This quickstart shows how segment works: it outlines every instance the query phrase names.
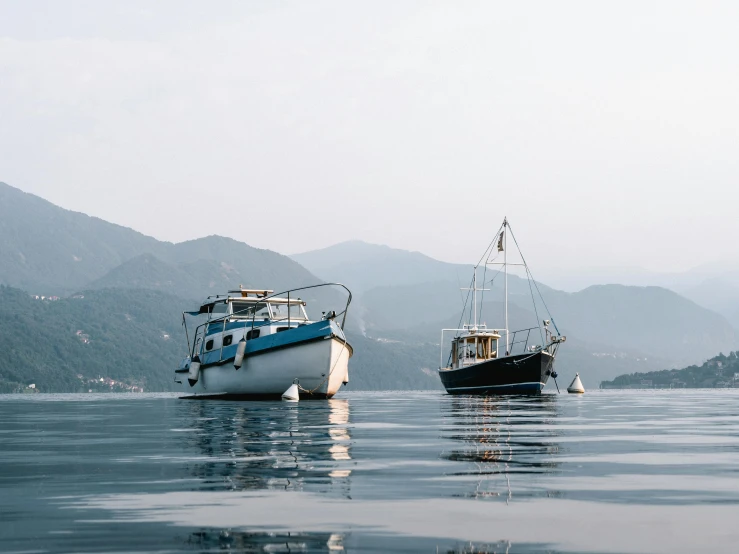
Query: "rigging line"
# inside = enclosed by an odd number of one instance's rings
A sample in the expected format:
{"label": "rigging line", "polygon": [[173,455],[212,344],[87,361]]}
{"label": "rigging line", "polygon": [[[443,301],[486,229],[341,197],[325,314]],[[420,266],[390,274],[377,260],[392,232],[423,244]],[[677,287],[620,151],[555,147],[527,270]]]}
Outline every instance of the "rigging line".
{"label": "rigging line", "polygon": [[[486,251],[484,257],[488,258],[485,264],[483,277],[482,282],[482,286],[483,288],[480,303],[480,308],[479,319],[482,320],[483,307],[484,303],[484,294],[485,280],[488,264],[493,262],[499,255],[499,251],[490,261],[489,255],[491,254],[492,246],[498,238],[500,233],[497,233],[495,237],[491,244]],[[500,273],[503,269],[501,267],[496,273],[491,281],[491,287],[494,280]]]}
{"label": "rigging line", "polygon": [[530,275],[534,285],[540,297],[549,317],[552,321],[558,334],[560,333],[553,318],[552,319],[551,313],[538,287],[538,285],[531,272],[528,268],[528,264],[527,264],[519,246],[517,242],[514,234],[509,223],[508,227],[511,235],[527,270]]}
{"label": "rigging line", "polygon": [[482,287],[480,304],[480,308],[478,320],[482,322],[482,317],[484,301],[485,287],[485,280],[487,269],[487,264],[486,262],[484,269],[483,277],[482,282]]}
{"label": "rigging line", "polygon": [[[502,270],[502,268],[496,271],[491,280],[489,283],[492,289],[494,282],[494,281],[500,274]],[[484,298],[484,290],[483,293],[481,301],[481,308],[480,313],[482,316],[482,306]],[[497,253],[496,255],[491,261],[490,259],[488,263],[490,263],[496,259],[497,259],[498,255]],[[484,276],[483,275],[483,280],[482,284],[484,289],[485,284],[486,284]],[[486,265],[484,275],[486,274],[487,264],[486,262]]]}
{"label": "rigging line", "polygon": [[525,267],[527,274],[528,282],[532,299],[532,302],[534,307],[537,324],[540,333],[540,337],[542,341],[542,346],[544,346],[545,342],[541,327],[539,324],[540,320],[538,315],[538,311],[536,305],[536,303],[531,284],[532,278],[527,265]]}
{"label": "rigging line", "polygon": [[[466,298],[464,301],[463,308],[457,328],[459,329],[461,327],[464,316],[471,291],[468,288],[468,293]],[[449,356],[447,365],[451,366],[452,349],[450,348]],[[474,277],[470,284],[470,289],[474,281]]]}
{"label": "rigging line", "polygon": [[501,224],[494,238],[488,246],[485,251],[483,255],[476,265],[477,266],[479,266],[486,257],[488,253],[491,249],[495,243],[500,233],[503,228],[504,224]]}
{"label": "rigging line", "polygon": [[458,271],[456,274],[460,295],[461,300],[463,303],[464,305],[465,298],[464,300],[464,296],[462,292],[461,282],[460,281]]}

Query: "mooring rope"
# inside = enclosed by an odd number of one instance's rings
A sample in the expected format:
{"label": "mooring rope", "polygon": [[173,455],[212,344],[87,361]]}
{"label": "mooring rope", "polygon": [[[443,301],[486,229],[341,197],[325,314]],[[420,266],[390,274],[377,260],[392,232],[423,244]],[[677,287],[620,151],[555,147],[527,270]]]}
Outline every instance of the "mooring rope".
{"label": "mooring rope", "polygon": [[340,359],[346,346],[347,343],[345,339],[342,343],[342,348],[339,353],[336,359],[327,376],[317,386],[310,390],[304,388],[298,381],[297,385],[299,390],[309,394],[313,394],[317,390],[328,380],[329,380]]}

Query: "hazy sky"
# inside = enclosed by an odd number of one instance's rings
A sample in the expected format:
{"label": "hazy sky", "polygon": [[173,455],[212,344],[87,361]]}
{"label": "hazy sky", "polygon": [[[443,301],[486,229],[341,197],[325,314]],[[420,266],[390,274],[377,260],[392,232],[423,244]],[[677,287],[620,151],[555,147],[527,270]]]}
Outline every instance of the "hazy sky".
{"label": "hazy sky", "polygon": [[534,268],[629,266],[676,271],[714,260],[739,257],[739,58],[739,2],[379,2],[43,2],[0,1],[0,180],[60,204],[173,242],[216,233],[287,254],[317,248],[352,238],[420,251],[446,261],[475,262],[506,214]]}

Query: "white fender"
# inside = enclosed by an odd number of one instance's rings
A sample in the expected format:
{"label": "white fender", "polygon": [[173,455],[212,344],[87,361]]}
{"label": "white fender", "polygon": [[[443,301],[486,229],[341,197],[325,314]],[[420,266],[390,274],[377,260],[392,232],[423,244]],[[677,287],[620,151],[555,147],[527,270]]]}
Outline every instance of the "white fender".
{"label": "white fender", "polygon": [[195,385],[199,379],[200,365],[200,361],[199,356],[196,355],[190,363],[188,377],[188,381],[191,387]]}
{"label": "white fender", "polygon": [[242,337],[239,342],[237,348],[234,360],[234,366],[237,371],[241,366],[242,366],[245,354],[246,342],[245,338]]}

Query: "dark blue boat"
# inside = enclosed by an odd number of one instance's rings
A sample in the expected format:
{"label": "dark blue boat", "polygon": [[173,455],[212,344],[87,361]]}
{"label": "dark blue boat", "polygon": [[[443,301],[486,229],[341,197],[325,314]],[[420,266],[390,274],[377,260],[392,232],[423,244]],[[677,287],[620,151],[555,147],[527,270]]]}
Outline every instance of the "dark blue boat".
{"label": "dark blue boat", "polygon": [[[484,395],[511,394],[539,394],[552,376],[556,380],[557,375],[554,369],[555,358],[560,344],[567,340],[559,332],[552,318],[544,320],[536,326],[512,332],[508,330],[508,265],[524,266],[528,280],[535,312],[537,312],[534,290],[539,291],[538,286],[533,279],[522,255],[520,263],[508,264],[506,242],[508,232],[514,238],[508,222],[505,218],[498,232],[478,264],[474,267],[473,278],[463,310],[463,318],[468,309],[471,322],[457,329],[443,329],[441,342],[442,356],[439,373],[443,385],[449,394]],[[491,329],[477,320],[477,291],[484,291],[486,282],[483,276],[482,288],[477,288],[477,268],[483,263],[487,265],[500,265],[505,279],[504,325],[504,329]],[[444,348],[444,336],[446,332],[454,332],[446,366],[443,362]],[[498,253],[503,252],[503,261],[495,264],[496,244]],[[544,309],[547,305],[539,293]],[[554,326],[555,332],[550,331],[550,325]],[[538,338],[539,344],[532,343]],[[471,292],[472,300],[468,307]]]}

